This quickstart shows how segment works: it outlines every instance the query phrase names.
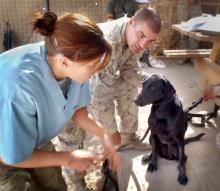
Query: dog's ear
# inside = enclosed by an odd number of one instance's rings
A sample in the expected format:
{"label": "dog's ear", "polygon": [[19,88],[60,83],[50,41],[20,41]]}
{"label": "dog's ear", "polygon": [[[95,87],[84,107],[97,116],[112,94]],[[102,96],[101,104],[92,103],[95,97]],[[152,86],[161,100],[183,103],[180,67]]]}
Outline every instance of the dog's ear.
{"label": "dog's ear", "polygon": [[162,80],[163,88],[164,86],[163,92],[166,98],[173,97],[171,96],[175,95],[176,91],[173,86],[170,82],[170,81],[165,78],[163,78]]}
{"label": "dog's ear", "polygon": [[173,97],[171,96],[175,95],[176,91],[173,86],[170,82],[171,81],[167,80],[166,91],[167,92],[166,96],[169,97]]}

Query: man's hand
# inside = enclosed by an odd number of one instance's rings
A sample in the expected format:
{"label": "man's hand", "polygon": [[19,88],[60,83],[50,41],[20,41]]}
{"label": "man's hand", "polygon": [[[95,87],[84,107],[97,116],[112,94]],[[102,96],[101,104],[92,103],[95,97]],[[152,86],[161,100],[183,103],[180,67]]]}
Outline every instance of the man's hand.
{"label": "man's hand", "polygon": [[90,153],[86,151],[78,150],[74,150],[76,151],[71,152],[69,156],[68,157],[68,161],[67,166],[80,172],[84,172],[85,171],[90,167],[95,165],[99,162],[104,160],[104,155],[93,155]]}
{"label": "man's hand", "polygon": [[111,135],[112,140],[113,144],[113,145],[117,145],[121,144],[121,137],[119,131],[117,131]]}
{"label": "man's hand", "polygon": [[203,97],[205,101],[207,101],[214,98],[215,97],[213,92],[213,88],[209,88],[205,89],[205,90],[203,94]]}

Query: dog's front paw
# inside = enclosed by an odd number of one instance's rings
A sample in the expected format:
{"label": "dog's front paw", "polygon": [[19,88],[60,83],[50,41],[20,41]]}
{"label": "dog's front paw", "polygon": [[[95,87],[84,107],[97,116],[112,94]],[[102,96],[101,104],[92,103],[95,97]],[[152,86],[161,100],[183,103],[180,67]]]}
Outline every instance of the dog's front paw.
{"label": "dog's front paw", "polygon": [[179,184],[184,185],[186,185],[188,181],[188,179],[186,175],[180,175],[179,174],[178,179]]}
{"label": "dog's front paw", "polygon": [[157,164],[152,162],[150,163],[149,164],[147,170],[150,172],[156,171],[157,169]]}
{"label": "dog's front paw", "polygon": [[152,157],[152,155],[144,155],[142,158],[142,164],[147,164],[149,161],[150,163],[150,161]]}

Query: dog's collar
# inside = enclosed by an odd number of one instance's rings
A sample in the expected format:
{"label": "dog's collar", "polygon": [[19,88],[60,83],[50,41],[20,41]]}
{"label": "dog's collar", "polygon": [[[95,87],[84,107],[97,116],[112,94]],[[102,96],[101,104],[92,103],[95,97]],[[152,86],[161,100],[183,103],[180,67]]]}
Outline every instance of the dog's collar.
{"label": "dog's collar", "polygon": [[163,105],[168,103],[174,100],[177,96],[175,93],[173,96],[168,99],[164,101],[162,101],[154,102],[153,105]]}

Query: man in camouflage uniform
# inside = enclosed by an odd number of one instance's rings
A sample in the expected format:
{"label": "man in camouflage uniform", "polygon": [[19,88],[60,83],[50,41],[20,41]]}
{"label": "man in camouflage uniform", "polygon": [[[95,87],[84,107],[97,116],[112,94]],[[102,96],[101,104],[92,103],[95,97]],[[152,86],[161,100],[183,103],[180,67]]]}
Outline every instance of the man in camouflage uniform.
{"label": "man in camouflage uniform", "polygon": [[[137,61],[141,53],[156,39],[161,27],[160,16],[152,9],[144,8],[137,11],[135,15],[131,18],[123,18],[108,22],[99,24],[99,26],[104,33],[105,37],[112,43],[112,48],[113,50],[110,62],[104,70],[102,71],[91,80],[91,92],[92,96],[91,105],[91,111],[95,118],[105,126],[108,132],[112,134],[112,138],[115,144],[124,144],[138,142],[139,138],[136,133],[138,126],[138,109],[133,100],[138,93],[137,87],[141,87],[143,81],[148,75],[147,73],[143,72]],[[115,118],[116,114],[116,108],[120,119],[120,127],[119,129]],[[140,144],[140,148],[146,149],[147,145]]]}
{"label": "man in camouflage uniform", "polygon": [[[108,132],[112,134],[112,138],[115,144],[126,143],[131,143],[139,141],[139,140],[135,133],[138,127],[138,109],[133,100],[137,94],[137,87],[141,87],[143,81],[148,75],[147,73],[143,72],[137,62],[139,56],[145,48],[148,48],[151,43],[155,40],[160,30],[161,23],[159,17],[154,10],[145,8],[138,11],[139,12],[139,16],[135,16],[130,19],[126,17],[105,23],[100,23],[99,25],[108,40],[111,42],[113,51],[112,52],[112,56],[109,65],[91,80],[91,105],[89,109],[96,119],[106,127]],[[73,124],[69,124],[65,129],[58,137],[58,141],[56,144],[56,148],[60,150],[71,150],[83,140],[83,133],[80,131],[76,137],[76,129]],[[73,187],[77,188],[77,191],[83,190],[85,186],[83,176],[84,174],[68,169],[62,169],[63,174],[66,176],[66,181],[71,181]],[[120,133],[119,133],[115,118],[115,105],[121,119],[120,122]],[[149,147],[147,144],[140,144],[141,149],[145,149]],[[141,15],[146,14],[143,18],[147,21],[143,21],[139,18],[141,13]],[[130,39],[135,40],[135,44],[130,45]],[[78,144],[75,142],[77,137]],[[127,36],[129,33],[129,40]]]}
{"label": "man in camouflage uniform", "polygon": [[[195,17],[200,16],[202,12],[201,9],[201,5],[200,0],[178,0],[177,9],[177,21],[178,23],[185,22],[191,18]],[[198,42],[195,40],[191,38],[187,37],[183,35],[181,35],[180,42],[180,47],[181,49],[185,49],[189,48],[193,49],[198,47]]]}

